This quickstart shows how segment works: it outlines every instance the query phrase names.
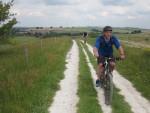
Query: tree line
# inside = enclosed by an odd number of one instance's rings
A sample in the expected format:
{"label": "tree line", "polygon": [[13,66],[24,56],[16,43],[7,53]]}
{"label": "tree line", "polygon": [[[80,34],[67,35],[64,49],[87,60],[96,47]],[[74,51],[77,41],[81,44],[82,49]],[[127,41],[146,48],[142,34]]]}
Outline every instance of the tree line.
{"label": "tree line", "polygon": [[11,1],[6,3],[5,3],[1,1],[0,2],[0,40],[3,40],[8,38],[11,34],[12,29],[13,27],[17,22],[16,17],[15,19],[15,14],[11,13],[10,10],[11,8],[14,4],[14,0]]}

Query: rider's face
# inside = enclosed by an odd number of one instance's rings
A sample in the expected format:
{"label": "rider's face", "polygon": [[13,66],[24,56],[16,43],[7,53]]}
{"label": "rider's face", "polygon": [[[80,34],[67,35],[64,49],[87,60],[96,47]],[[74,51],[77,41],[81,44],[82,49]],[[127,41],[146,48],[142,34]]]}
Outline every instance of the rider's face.
{"label": "rider's face", "polygon": [[106,38],[110,38],[112,34],[112,31],[106,31],[105,30],[104,35]]}

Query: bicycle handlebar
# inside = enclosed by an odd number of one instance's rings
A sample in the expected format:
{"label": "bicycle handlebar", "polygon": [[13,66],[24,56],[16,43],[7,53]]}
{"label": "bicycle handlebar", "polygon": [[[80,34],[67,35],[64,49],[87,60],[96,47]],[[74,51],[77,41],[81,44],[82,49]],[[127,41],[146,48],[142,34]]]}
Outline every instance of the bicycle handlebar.
{"label": "bicycle handlebar", "polygon": [[104,59],[109,60],[113,60],[118,61],[123,60],[119,57],[112,57],[114,58],[108,57],[104,57]]}
{"label": "bicycle handlebar", "polygon": [[115,60],[118,61],[123,60],[119,57],[115,57]]}

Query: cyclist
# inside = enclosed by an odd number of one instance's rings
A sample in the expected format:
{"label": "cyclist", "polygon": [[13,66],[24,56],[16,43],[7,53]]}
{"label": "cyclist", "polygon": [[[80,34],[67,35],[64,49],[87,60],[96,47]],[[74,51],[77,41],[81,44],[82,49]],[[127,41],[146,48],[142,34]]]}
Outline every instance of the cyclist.
{"label": "cyclist", "polygon": [[83,32],[83,38],[85,45],[87,41],[88,33],[87,32]]}
{"label": "cyclist", "polygon": [[[97,69],[97,74],[96,87],[99,87],[100,85],[100,77],[102,76],[104,69],[103,65],[104,61],[104,57],[108,57],[113,58],[113,45],[118,49],[119,53],[121,59],[125,59],[125,56],[124,51],[120,43],[116,37],[117,36],[112,35],[112,28],[111,26],[107,26],[103,28],[103,34],[97,37],[94,48],[93,49],[94,55],[97,59],[98,64]],[[110,62],[111,70],[112,72],[115,67],[115,62],[113,59]]]}

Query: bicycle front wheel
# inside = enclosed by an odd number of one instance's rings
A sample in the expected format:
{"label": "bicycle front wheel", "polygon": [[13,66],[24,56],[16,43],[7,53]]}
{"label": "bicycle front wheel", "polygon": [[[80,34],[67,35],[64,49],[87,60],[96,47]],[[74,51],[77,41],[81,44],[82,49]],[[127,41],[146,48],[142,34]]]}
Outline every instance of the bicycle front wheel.
{"label": "bicycle front wheel", "polygon": [[110,73],[107,75],[106,86],[104,89],[105,99],[105,104],[110,105],[112,101],[113,91],[113,77],[111,73]]}

